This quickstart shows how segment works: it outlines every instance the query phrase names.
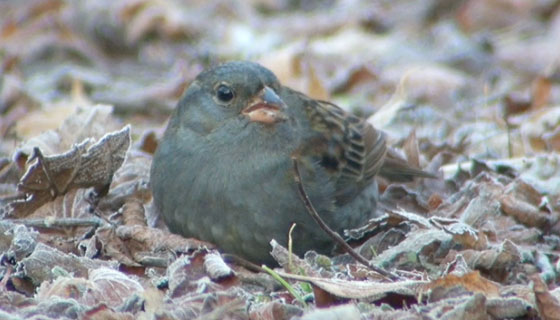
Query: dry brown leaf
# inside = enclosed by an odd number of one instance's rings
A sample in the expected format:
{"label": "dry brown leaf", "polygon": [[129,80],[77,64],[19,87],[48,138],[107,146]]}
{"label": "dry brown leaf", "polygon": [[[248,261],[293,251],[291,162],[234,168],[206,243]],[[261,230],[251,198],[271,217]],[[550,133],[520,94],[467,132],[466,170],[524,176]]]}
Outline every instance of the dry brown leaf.
{"label": "dry brown leaf", "polygon": [[[166,266],[169,259],[174,253],[179,253],[188,252],[202,248],[212,248],[211,244],[194,239],[187,239],[175,234],[170,233],[162,230],[139,225],[132,226],[120,226],[115,229],[111,227],[101,228],[96,231],[96,235],[90,241],[99,242],[103,249],[103,254],[112,258],[128,266],[153,265],[162,267]],[[87,247],[88,243],[82,244]]]}
{"label": "dry brown leaf", "polygon": [[432,319],[456,320],[484,320],[488,319],[488,316],[486,308],[486,297],[482,294],[476,293],[472,295],[464,295],[457,298],[451,298],[438,301],[429,305],[431,309],[429,314]]}
{"label": "dry brown leaf", "polygon": [[168,279],[168,284],[169,290],[167,295],[173,298],[192,293],[188,288],[197,285],[192,283],[205,276],[205,272],[203,270],[203,256],[198,252],[196,252],[192,257],[186,255],[179,257],[169,265],[165,272]]}
{"label": "dry brown leaf", "polygon": [[463,275],[448,274],[442,278],[432,281],[427,287],[433,291],[437,289],[451,292],[454,287],[460,287],[470,292],[483,294],[487,297],[498,297],[500,292],[500,288],[499,284],[483,278],[478,271],[473,271]]}
{"label": "dry brown leaf", "polygon": [[367,224],[359,228],[344,230],[344,235],[352,239],[359,239],[363,237],[365,233],[370,232],[376,230],[380,230],[385,224],[390,223],[390,227],[394,227],[404,220],[398,217],[394,222],[390,220],[390,216],[391,215],[387,214],[382,215],[382,216],[370,219]]}
{"label": "dry brown leaf", "polygon": [[120,263],[127,266],[140,266],[141,264],[137,261],[128,247],[127,243],[123,241],[116,235],[116,230],[112,227],[109,226],[100,228],[95,231],[95,235],[89,239],[85,240],[80,243],[80,248],[82,248],[84,255],[90,257],[103,256],[107,256]]}
{"label": "dry brown leaf", "polygon": [[496,281],[504,282],[505,281],[510,281],[515,278],[516,273],[520,271],[520,263],[522,259],[520,250],[514,243],[509,240],[505,240],[499,248],[483,250],[472,250],[470,249],[459,252],[450,252],[449,256],[445,259],[455,259],[459,253],[464,259],[471,270],[482,270],[486,276]]}
{"label": "dry brown leaf", "polygon": [[87,277],[89,270],[96,269],[103,267],[117,269],[117,261],[111,261],[93,260],[88,258],[76,256],[72,254],[67,254],[39,242],[31,255],[21,260],[21,266],[18,270],[12,277],[29,279],[34,286],[40,286],[43,282],[56,279],[58,275],[71,272],[76,277]]}
{"label": "dry brown leaf", "polygon": [[282,277],[293,280],[309,282],[327,292],[337,297],[352,299],[359,299],[378,300],[382,299],[388,295],[395,295],[399,296],[404,300],[411,298],[415,299],[417,295],[426,290],[426,285],[430,282],[422,281],[401,281],[390,283],[385,283],[366,281],[353,281],[338,279],[312,277],[290,274],[282,272],[277,273]]}
{"label": "dry brown leaf", "polygon": [[453,240],[465,248],[473,248],[477,250],[482,250],[488,248],[488,241],[487,236],[483,233],[479,231],[473,229],[467,225],[462,223],[455,223],[443,229],[453,235]]}
{"label": "dry brown leaf", "polygon": [[209,252],[204,257],[204,268],[209,276],[213,281],[217,281],[222,280],[225,278],[233,276],[235,274],[233,270],[226,264],[219,253],[215,252]]}
{"label": "dry brown leaf", "polygon": [[454,242],[452,236],[441,230],[431,229],[427,230],[417,229],[413,229],[413,231],[407,234],[406,238],[401,242],[395,246],[391,247],[372,259],[374,263],[385,266],[386,268],[391,267],[397,268],[403,270],[425,270],[431,268],[429,264],[439,264],[450,249]]}
{"label": "dry brown leaf", "polygon": [[548,105],[550,99],[551,87],[551,80],[544,76],[540,76],[535,79],[533,83],[532,94],[532,100],[531,109],[533,110],[540,109]]}
{"label": "dry brown leaf", "polygon": [[46,300],[54,296],[65,298],[72,298],[76,300],[80,303],[89,306],[95,306],[102,303],[114,308],[118,307],[128,299],[131,295],[136,294],[141,295],[144,289],[138,281],[116,270],[102,267],[94,270],[89,270],[89,274],[88,278],[59,277],[51,283],[47,282],[43,282],[37,293],[37,297],[42,300]]}
{"label": "dry brown leaf", "polygon": [[14,214],[19,217],[24,217],[30,214],[40,206],[73,189],[94,187],[97,194],[106,193],[110,184],[114,173],[123,163],[130,144],[130,126],[126,126],[122,130],[107,134],[96,143],[92,145],[89,139],[77,145],[71,150],[59,155],[45,156],[38,148],[34,148],[34,153],[29,160],[32,164],[21,179],[17,189],[26,195],[25,200],[12,203]]}
{"label": "dry brown leaf", "polygon": [[272,301],[256,308],[249,312],[249,320],[268,320],[287,319],[291,319],[294,317],[300,316],[303,312],[301,309],[295,306],[278,302],[279,301]]}
{"label": "dry brown leaf", "polygon": [[146,219],[144,213],[144,208],[142,200],[136,197],[128,197],[125,202],[122,208],[123,221],[124,225],[132,226],[135,225],[147,226]]}
{"label": "dry brown leaf", "polygon": [[149,249],[153,252],[163,249],[170,249],[177,252],[187,252],[203,248],[213,248],[212,244],[194,239],[187,239],[179,235],[170,233],[157,229],[140,226],[122,226],[117,228],[117,235],[124,241],[130,241],[136,244],[140,250]]}
{"label": "dry brown leaf", "polygon": [[[400,211],[389,211],[389,214],[376,219],[371,220],[369,224],[359,229],[349,230],[347,234],[355,239],[361,237],[367,232],[376,234],[364,243],[360,250],[365,256],[370,257],[373,251],[376,256],[371,258],[380,265],[393,266],[407,270],[424,268],[423,262],[441,258],[452,245],[459,245],[464,248],[473,248],[482,249],[488,247],[488,239],[483,233],[456,219],[449,219],[434,216],[428,219],[416,214],[401,209]],[[412,225],[418,227],[413,229]]]}
{"label": "dry brown leaf", "polygon": [[453,240],[465,248],[473,248],[479,250],[486,249],[488,246],[488,239],[484,234],[464,223],[455,219],[450,219],[434,216],[428,220],[440,229],[445,231],[453,236]]}
{"label": "dry brown leaf", "polygon": [[525,317],[530,318],[537,316],[534,311],[534,306],[526,300],[518,297],[502,297],[498,298],[491,298],[487,300],[486,307],[489,314],[494,317],[498,319],[502,319],[521,318]]}
{"label": "dry brown leaf", "polygon": [[312,286],[313,290],[313,294],[316,306],[319,308],[325,308],[330,307],[338,303],[340,303],[341,298],[336,296],[317,286],[314,285]]}
{"label": "dry brown leaf", "polygon": [[[377,211],[401,207],[409,212],[384,215],[358,231],[362,250],[376,263],[407,279],[443,278],[438,301],[426,299],[425,290],[385,291],[378,275],[356,264],[346,255],[331,257],[308,253],[304,260],[292,260],[309,275],[352,280],[349,284],[329,283],[333,292],[354,294],[368,284],[382,291],[364,303],[314,312],[318,305],[328,306],[345,300],[314,284],[315,302],[303,312],[294,298],[264,273],[252,273],[233,263],[235,275],[213,282],[203,264],[218,256],[211,250],[197,250],[202,244],[146,226],[166,228],[153,206],[148,183],[154,135],[147,134],[127,152],[126,161],[113,176],[109,193],[91,206],[86,189],[75,189],[70,168],[56,179],[37,171],[27,189],[43,188],[44,204],[16,226],[0,223],[0,289],[0,318],[89,318],[226,319],[306,317],[324,319],[338,315],[371,319],[477,319],[544,318],[536,313],[537,286],[531,287],[527,275],[538,275],[553,288],[557,277],[560,223],[560,156],[559,90],[560,17],[556,0],[434,0],[430,4],[396,1],[381,4],[356,1],[253,0],[248,2],[155,0],[91,1],[29,0],[0,2],[0,159],[16,153],[8,167],[0,161],[0,212],[13,197],[18,182],[36,146],[46,158],[60,156],[89,137],[95,140],[129,122],[134,124],[133,138],[161,126],[187,84],[205,67],[233,59],[261,60],[277,74],[283,84],[324,99],[334,92],[333,101],[367,116],[388,100],[396,86],[395,98],[370,119],[373,125],[388,132],[389,139],[403,144],[410,163],[423,167],[424,157],[431,160],[433,172],[443,165],[471,158],[500,160],[470,161],[467,171],[456,170],[464,164],[453,164],[447,180],[423,180],[401,185],[378,182],[383,193]],[[86,277],[88,269],[103,267],[105,259],[120,264],[120,271],[137,274],[143,288],[158,286],[149,293],[131,295],[126,282],[117,275],[116,301],[131,297],[115,309],[92,294],[101,292]],[[500,282],[499,296],[480,293],[486,287],[466,288],[466,280],[451,280],[441,274],[463,275],[475,267],[484,278]],[[59,287],[63,295],[26,299],[19,291],[33,297],[39,285],[60,285],[69,272],[85,279]],[[92,107],[88,100],[113,104],[118,112],[113,115],[111,107]],[[274,250],[279,261],[289,261],[286,251]],[[32,134],[59,126],[60,129],[29,139]],[[536,150],[552,153],[522,159]],[[217,259],[218,270],[230,271],[221,259]],[[113,280],[111,270],[103,282],[110,288]],[[85,258],[62,253],[81,251]],[[76,301],[81,288],[90,289]],[[88,217],[92,208],[101,218]],[[176,254],[195,249],[177,260]],[[550,300],[540,299],[543,311]],[[51,201],[52,193],[65,193]],[[63,118],[76,109],[77,115]],[[77,222],[94,222],[85,227]],[[560,297],[557,289],[548,293]]]}
{"label": "dry brown leaf", "polygon": [[381,217],[370,221],[370,225],[362,228],[349,231],[348,234],[354,237],[364,233],[373,231],[375,227],[381,224],[389,223],[393,228],[405,221],[409,222],[425,229],[435,229],[442,230],[453,236],[453,240],[467,248],[472,248],[483,249],[487,247],[487,241],[486,237],[475,229],[457,219],[451,219],[434,216],[428,219],[417,214],[400,209],[395,211],[389,211],[387,215]]}
{"label": "dry brown leaf", "polygon": [[517,221],[529,227],[536,227],[540,229],[546,229],[554,225],[558,218],[556,215],[552,215],[545,212],[540,211],[539,208],[519,199],[512,195],[505,195],[499,198],[502,211],[506,214],[512,217]]}
{"label": "dry brown leaf", "polygon": [[530,204],[534,206],[538,206],[542,201],[542,193],[535,189],[533,186],[522,179],[516,179],[510,183],[506,186],[505,193],[514,197],[519,200]]}
{"label": "dry brown leaf", "polygon": [[543,320],[550,320],[557,319],[560,314],[560,304],[559,300],[550,293],[546,285],[538,275],[534,275],[529,278],[533,281],[533,289],[539,311],[539,313]]}
{"label": "dry brown leaf", "polygon": [[123,209],[123,206],[127,205],[126,211],[122,211],[122,221],[126,224],[136,224],[154,226],[159,221],[162,225],[163,221],[153,207],[151,191],[149,187],[149,176],[151,161],[151,157],[142,152],[135,151],[133,146],[127,154],[125,161],[121,167],[114,174],[109,193],[99,201],[98,210],[111,213]]}
{"label": "dry brown leaf", "polygon": [[[206,249],[201,249],[180,257],[170,264],[166,271],[166,276],[168,280],[169,291],[167,293],[168,296],[176,301],[183,299],[195,298],[200,294],[202,287],[205,294],[216,293],[223,293],[224,290],[232,286],[239,285],[239,279],[233,274],[225,278],[220,278],[218,282],[210,280],[207,270],[206,255],[213,252]],[[225,303],[227,301],[216,301],[217,304]]]}
{"label": "dry brown leaf", "polygon": [[392,227],[387,229],[387,225],[382,225],[379,231],[376,231],[374,236],[371,237],[362,244],[359,248],[359,253],[369,260],[375,256],[400,243],[406,238],[406,233],[411,226],[405,223],[400,226]]}
{"label": "dry brown leaf", "polygon": [[40,233],[40,241],[64,252],[73,252],[76,244],[72,241],[60,241],[60,237],[79,238],[83,236],[93,228],[100,225],[96,223],[87,223],[81,224],[80,221],[90,220],[93,222],[96,218],[92,216],[90,198],[91,193],[85,189],[74,189],[42,205],[24,219],[20,220],[22,223],[43,222],[32,224]]}
{"label": "dry brown leaf", "polygon": [[[394,210],[396,207],[409,212],[415,212],[421,215],[426,215],[429,211],[429,206],[428,202],[429,198],[429,194],[420,192],[419,188],[414,187],[419,184],[415,181],[405,184],[408,177],[404,176],[399,178],[398,173],[393,174],[388,174],[386,179],[383,177],[378,177],[377,181],[379,185],[380,192],[383,192],[379,201],[382,205],[388,209]],[[391,182],[388,180],[395,178],[402,183]]]}

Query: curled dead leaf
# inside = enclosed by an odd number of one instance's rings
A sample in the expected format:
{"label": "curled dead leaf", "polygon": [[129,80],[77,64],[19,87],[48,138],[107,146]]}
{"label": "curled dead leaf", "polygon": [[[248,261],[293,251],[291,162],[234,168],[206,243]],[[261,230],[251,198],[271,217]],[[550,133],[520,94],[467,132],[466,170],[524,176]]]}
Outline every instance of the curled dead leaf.
{"label": "curled dead leaf", "polygon": [[536,227],[541,229],[545,229],[553,225],[558,218],[544,212],[542,212],[536,207],[511,195],[504,195],[499,199],[502,211],[521,223],[529,227]]}
{"label": "curled dead leaf", "polygon": [[339,279],[335,279],[312,277],[283,273],[285,272],[277,272],[281,277],[293,280],[309,282],[327,292],[339,298],[358,299],[367,299],[371,301],[379,300],[389,295],[396,295],[401,297],[403,302],[410,299],[415,300],[419,294],[427,289],[428,282],[424,281],[400,281],[389,283],[385,283],[365,281],[352,281]]}
{"label": "curled dead leaf", "polygon": [[530,277],[533,282],[533,289],[535,296],[540,316],[545,320],[549,320],[558,319],[558,315],[560,315],[560,303],[558,299],[550,293],[546,285],[538,275],[534,275]]}
{"label": "curled dead leaf", "polygon": [[[478,271],[473,271],[463,275],[448,274],[440,279],[436,279],[426,286],[428,288],[432,291],[436,290],[452,292],[452,288],[459,286],[470,292],[483,294],[487,297],[499,297],[500,285],[482,277]],[[438,294],[442,297],[442,291]]]}
{"label": "curled dead leaf", "polygon": [[219,253],[215,252],[209,252],[204,257],[204,267],[207,273],[211,279],[215,281],[220,280],[235,274],[233,270],[226,264]]}
{"label": "curled dead leaf", "polygon": [[37,293],[37,298],[46,300],[52,296],[56,296],[64,298],[72,298],[88,306],[94,306],[103,303],[113,308],[119,306],[130,296],[134,294],[141,294],[144,290],[140,283],[136,280],[116,270],[102,267],[103,268],[93,269],[89,271],[88,279],[76,277],[58,277],[53,283],[43,282]]}
{"label": "curled dead leaf", "polygon": [[114,173],[123,163],[130,144],[130,126],[126,126],[119,131],[106,134],[96,144],[91,144],[91,140],[87,139],[76,145],[70,150],[62,154],[45,156],[38,147],[34,149],[34,155],[27,161],[33,163],[28,168],[18,184],[18,190],[25,195],[25,199],[12,203],[13,214],[18,217],[24,217],[32,213],[35,209],[72,189],[93,187],[95,191],[99,194],[107,191]]}

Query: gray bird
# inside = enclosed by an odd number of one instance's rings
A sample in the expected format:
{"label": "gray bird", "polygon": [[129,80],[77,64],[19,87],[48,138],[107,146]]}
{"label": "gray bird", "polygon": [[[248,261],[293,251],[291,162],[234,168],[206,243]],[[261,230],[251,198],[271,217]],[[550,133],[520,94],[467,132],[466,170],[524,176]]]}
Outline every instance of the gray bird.
{"label": "gray bird", "polygon": [[187,89],[170,118],[169,124],[154,156],[151,171],[151,186],[156,206],[170,230],[175,233],[211,242],[225,251],[259,263],[272,263],[269,241],[274,238],[283,245],[287,244],[288,232],[293,222],[297,224],[293,233],[294,253],[301,254],[311,249],[326,253],[332,248],[332,241],[311,218],[302,202],[295,183],[292,156],[296,156],[304,186],[311,201],[325,222],[336,231],[359,226],[375,213],[377,189],[374,177],[385,166],[388,175],[415,176],[431,176],[387,156],[385,135],[366,122],[344,111],[332,103],[315,100],[282,85],[271,71],[255,63],[242,61],[225,63],[201,73]]}

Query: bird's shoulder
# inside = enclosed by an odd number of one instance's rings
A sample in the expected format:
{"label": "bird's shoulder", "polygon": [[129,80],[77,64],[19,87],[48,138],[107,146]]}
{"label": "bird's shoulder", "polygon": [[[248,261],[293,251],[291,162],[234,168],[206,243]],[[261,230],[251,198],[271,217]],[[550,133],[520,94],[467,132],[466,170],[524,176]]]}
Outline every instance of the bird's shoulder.
{"label": "bird's shoulder", "polygon": [[385,136],[382,132],[377,130],[365,120],[345,111],[331,102],[313,99],[300,92],[289,89],[291,95],[296,95],[300,103],[298,104],[306,118],[309,127],[315,134],[315,138],[304,145],[304,150],[300,150],[301,154],[314,157],[335,179],[337,187],[337,201],[343,203],[350,200],[365,187],[371,183],[374,177],[379,171],[383,163],[386,151],[386,141]]}

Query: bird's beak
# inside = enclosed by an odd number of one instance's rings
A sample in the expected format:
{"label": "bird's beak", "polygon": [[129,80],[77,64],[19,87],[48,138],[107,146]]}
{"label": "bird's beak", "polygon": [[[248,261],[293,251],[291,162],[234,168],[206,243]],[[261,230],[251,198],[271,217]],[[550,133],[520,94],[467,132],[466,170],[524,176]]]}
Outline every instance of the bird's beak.
{"label": "bird's beak", "polygon": [[286,108],[286,104],[282,100],[270,87],[265,86],[249,103],[242,111],[242,114],[248,117],[251,122],[260,122],[266,124],[272,124],[278,122],[287,120],[288,118],[284,112]]}

